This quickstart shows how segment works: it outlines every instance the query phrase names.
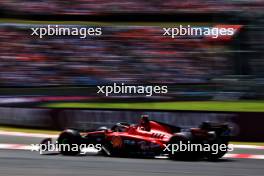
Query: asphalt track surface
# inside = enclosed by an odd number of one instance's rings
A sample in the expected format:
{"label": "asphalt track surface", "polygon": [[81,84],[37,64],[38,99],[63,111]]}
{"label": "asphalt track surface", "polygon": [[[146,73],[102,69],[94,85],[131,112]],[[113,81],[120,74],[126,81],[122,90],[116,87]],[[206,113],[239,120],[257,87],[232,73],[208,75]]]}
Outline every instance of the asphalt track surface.
{"label": "asphalt track surface", "polygon": [[[96,156],[93,154],[88,154],[88,156],[77,156],[73,157],[57,155],[41,155],[37,152],[18,150],[0,150],[0,176],[44,176],[48,175],[75,176],[84,175],[101,176],[138,176],[136,175],[145,176],[154,175],[171,176],[223,176],[264,176],[264,160],[246,159],[223,159],[216,162],[202,161],[173,161],[166,159],[145,159],[123,158],[106,157],[102,156]],[[33,144],[39,142],[40,138],[13,137],[0,135],[0,142],[9,143],[20,143]],[[245,152],[243,151],[235,151],[238,152]]]}

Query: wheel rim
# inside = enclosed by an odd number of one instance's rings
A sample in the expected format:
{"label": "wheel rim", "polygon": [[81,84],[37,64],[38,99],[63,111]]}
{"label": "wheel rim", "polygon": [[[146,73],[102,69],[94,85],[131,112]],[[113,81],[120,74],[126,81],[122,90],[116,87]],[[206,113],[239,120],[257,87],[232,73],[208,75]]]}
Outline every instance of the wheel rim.
{"label": "wheel rim", "polygon": [[66,138],[64,138],[61,143],[64,144],[69,144],[69,140]]}

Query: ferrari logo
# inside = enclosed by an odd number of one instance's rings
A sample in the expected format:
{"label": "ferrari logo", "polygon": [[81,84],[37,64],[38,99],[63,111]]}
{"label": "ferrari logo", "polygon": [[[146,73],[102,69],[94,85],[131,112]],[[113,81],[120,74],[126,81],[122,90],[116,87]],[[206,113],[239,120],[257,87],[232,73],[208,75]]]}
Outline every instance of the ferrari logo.
{"label": "ferrari logo", "polygon": [[119,136],[114,136],[112,139],[112,144],[114,148],[121,148],[123,144],[122,138]]}

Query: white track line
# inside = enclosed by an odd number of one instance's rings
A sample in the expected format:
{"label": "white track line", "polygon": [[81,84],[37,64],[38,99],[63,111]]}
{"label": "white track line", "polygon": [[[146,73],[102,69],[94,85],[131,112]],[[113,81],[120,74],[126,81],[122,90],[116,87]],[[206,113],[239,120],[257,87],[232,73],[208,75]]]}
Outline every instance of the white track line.
{"label": "white track line", "polygon": [[29,145],[15,144],[0,144],[0,149],[7,149],[22,150],[30,150],[33,148]]}
{"label": "white track line", "polygon": [[264,155],[259,155],[245,154],[227,154],[223,157],[226,158],[231,158],[246,159],[264,159]]}

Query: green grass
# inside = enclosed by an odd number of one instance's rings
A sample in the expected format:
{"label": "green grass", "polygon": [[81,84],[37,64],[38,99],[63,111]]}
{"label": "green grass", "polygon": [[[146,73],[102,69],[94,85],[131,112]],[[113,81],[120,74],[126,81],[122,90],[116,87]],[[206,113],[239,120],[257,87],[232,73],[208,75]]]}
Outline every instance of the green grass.
{"label": "green grass", "polygon": [[238,145],[251,145],[264,146],[264,142],[243,142],[234,141],[230,142],[231,144]]}
{"label": "green grass", "polygon": [[132,103],[98,103],[76,102],[68,102],[48,103],[42,104],[41,107],[56,108],[80,108],[89,109],[93,108],[112,109],[136,109],[143,110],[147,109],[154,110],[185,110],[208,111],[212,111],[235,112],[264,112],[264,101],[190,101],[185,101],[183,102],[154,102]]}
{"label": "green grass", "polygon": [[36,133],[51,134],[58,134],[61,132],[57,131],[49,130],[40,129],[36,129],[22,128],[18,127],[4,126],[0,126],[0,131],[18,132],[31,133]]}

